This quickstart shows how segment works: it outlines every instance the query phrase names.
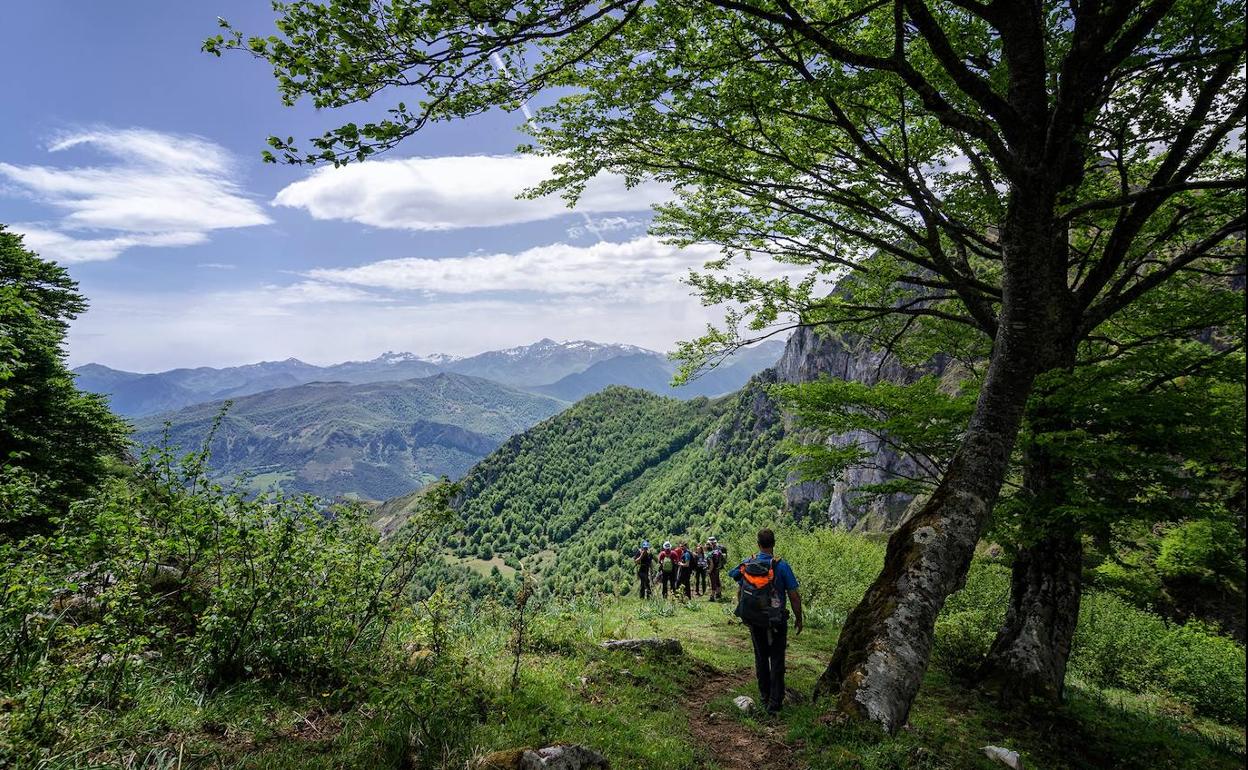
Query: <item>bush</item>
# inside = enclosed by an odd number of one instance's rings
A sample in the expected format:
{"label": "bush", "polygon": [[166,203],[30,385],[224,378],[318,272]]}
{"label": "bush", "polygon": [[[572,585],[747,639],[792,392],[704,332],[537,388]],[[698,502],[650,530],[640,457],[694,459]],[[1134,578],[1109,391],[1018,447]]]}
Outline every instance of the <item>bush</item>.
{"label": "bush", "polygon": [[343,685],[361,670],[374,667],[392,625],[406,605],[403,595],[433,516],[417,515],[422,520],[383,545],[361,508],[351,505],[320,508],[313,499],[268,495],[250,499],[227,493],[205,482],[203,454],[177,459],[165,448],[145,453],[132,478],[111,480],[96,497],[75,504],[54,535],[29,538],[0,552],[0,581],[7,589],[0,613],[0,689],[17,704],[9,725],[36,730],[53,713],[64,715],[85,705],[124,706],[136,672],[153,665],[193,673],[199,685],[210,690],[239,680],[275,677],[303,685]]}
{"label": "bush", "polygon": [[973,676],[990,649],[996,630],[986,625],[983,613],[971,611],[943,612],[937,622],[931,660],[932,665],[956,677],[969,678]]}
{"label": "bush", "polygon": [[1233,724],[1242,724],[1245,719],[1245,648],[1230,639],[1219,635],[1214,627],[1195,621],[1171,629],[1160,646],[1163,660],[1162,683],[1164,689],[1199,713]]}
{"label": "bush", "polygon": [[1090,591],[1084,598],[1071,657],[1071,668],[1094,684],[1171,697],[1189,706],[1197,713],[1232,723],[1245,720],[1245,651],[1243,645],[1217,634],[1213,627],[1197,622],[1176,626],[1151,613],[1135,608],[1119,597]]}

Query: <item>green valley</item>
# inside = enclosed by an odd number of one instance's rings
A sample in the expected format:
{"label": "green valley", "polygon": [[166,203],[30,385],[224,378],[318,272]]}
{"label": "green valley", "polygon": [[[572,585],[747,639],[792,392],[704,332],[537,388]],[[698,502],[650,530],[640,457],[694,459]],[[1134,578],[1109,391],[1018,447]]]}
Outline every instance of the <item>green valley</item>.
{"label": "green valley", "polygon": [[512,435],[565,408],[564,402],[465,375],[443,373],[419,379],[354,385],[346,383],[314,383],[242,397],[230,402],[198,404],[174,413],[137,420],[136,442],[145,445],[166,443],[183,451],[197,451],[210,435],[209,460],[214,476],[227,482],[241,476],[254,492],[273,487],[330,497],[389,498],[443,476],[458,477]]}

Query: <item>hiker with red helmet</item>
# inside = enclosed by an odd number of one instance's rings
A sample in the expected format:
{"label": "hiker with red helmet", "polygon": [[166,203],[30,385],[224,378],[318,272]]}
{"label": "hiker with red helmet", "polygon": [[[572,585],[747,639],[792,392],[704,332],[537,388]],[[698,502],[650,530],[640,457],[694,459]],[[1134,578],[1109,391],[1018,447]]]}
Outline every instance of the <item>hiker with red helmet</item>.
{"label": "hiker with red helmet", "polygon": [[754,652],[757,681],[761,698],[769,715],[781,711],[784,697],[785,655],[787,644],[788,612],[786,608],[786,598],[792,605],[795,633],[799,635],[803,628],[803,614],[797,579],[786,561],[774,557],[775,536],[771,529],[761,529],[757,537],[759,552],[728,573],[738,584],[738,605],[735,612],[750,629]]}

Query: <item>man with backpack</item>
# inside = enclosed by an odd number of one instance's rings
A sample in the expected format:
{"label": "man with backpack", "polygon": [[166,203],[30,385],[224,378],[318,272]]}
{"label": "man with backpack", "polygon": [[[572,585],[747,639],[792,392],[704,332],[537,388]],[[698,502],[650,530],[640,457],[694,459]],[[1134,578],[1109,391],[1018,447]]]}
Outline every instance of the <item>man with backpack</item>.
{"label": "man with backpack", "polygon": [[761,698],[769,714],[778,714],[783,704],[788,612],[785,605],[786,599],[792,604],[795,634],[800,634],[803,628],[803,614],[797,579],[788,564],[774,556],[775,536],[771,529],[761,529],[757,537],[759,552],[728,573],[738,584],[738,604],[735,612],[750,629],[753,645],[757,680]]}
{"label": "man with backpack", "polygon": [[722,586],[720,574],[726,560],[727,554],[726,549],[718,544],[715,537],[710,537],[707,542],[708,560],[708,568],[710,583],[710,601],[722,601]]}
{"label": "man with backpack", "polygon": [[663,549],[658,553],[659,571],[663,599],[668,598],[669,588],[675,595],[676,587],[677,555],[672,548],[670,541],[663,543]]}
{"label": "man with backpack", "polygon": [[687,600],[692,600],[691,582],[691,578],[694,567],[694,555],[687,542],[682,542],[678,551],[678,556],[677,561],[679,565],[677,584],[677,588],[683,588]]}
{"label": "man with backpack", "polygon": [[640,583],[639,597],[643,599],[652,598],[651,583],[651,567],[655,558],[650,552],[650,545],[648,541],[642,540],[639,551],[633,559],[638,568],[638,576]]}

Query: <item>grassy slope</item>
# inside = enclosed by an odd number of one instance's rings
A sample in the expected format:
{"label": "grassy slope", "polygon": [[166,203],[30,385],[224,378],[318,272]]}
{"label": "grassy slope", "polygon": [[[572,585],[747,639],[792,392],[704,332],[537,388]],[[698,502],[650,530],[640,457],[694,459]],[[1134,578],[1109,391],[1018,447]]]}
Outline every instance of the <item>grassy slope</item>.
{"label": "grassy slope", "polygon": [[[461,661],[472,680],[447,698],[474,701],[475,724],[455,736],[463,742],[436,767],[463,767],[465,760],[499,750],[564,742],[584,743],[604,753],[616,768],[719,770],[784,768],[992,768],[979,748],[992,743],[1020,751],[1028,768],[1237,768],[1243,764],[1243,730],[1200,721],[1178,722],[1150,711],[1149,703],[1127,695],[1107,694],[1074,685],[1068,706],[1046,714],[1004,711],[988,698],[964,690],[937,673],[930,673],[912,714],[910,730],[888,740],[867,729],[830,723],[819,706],[792,704],[779,721],[742,716],[730,705],[733,695],[754,693],[748,635],[728,614],[726,604],[673,604],[625,599],[557,606],[535,617],[529,626],[530,651],[523,658],[518,688],[511,689],[505,609],[476,612],[445,656]],[[54,756],[45,766],[88,766],[91,758],[125,758],[134,767],[341,768],[402,768],[413,737],[422,734],[394,703],[421,682],[418,666],[398,668],[371,684],[337,692],[309,693],[246,685],[203,699],[178,678],[155,679],[139,704],[118,719],[87,715],[80,729],[110,740],[112,751]],[[790,637],[789,685],[808,693],[836,639],[836,628],[816,622],[801,637]],[[686,654],[672,657],[600,650],[600,640],[639,636],[681,638]]]}

